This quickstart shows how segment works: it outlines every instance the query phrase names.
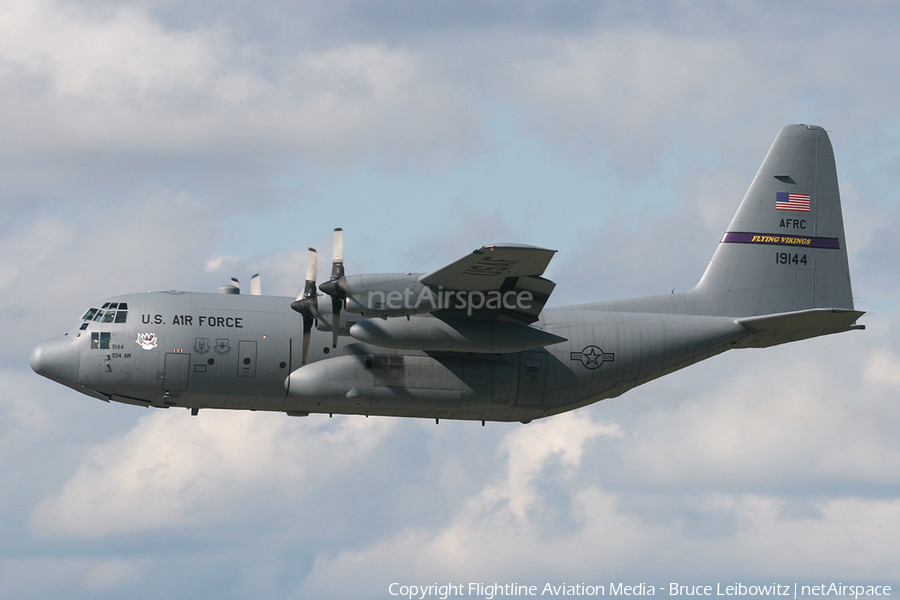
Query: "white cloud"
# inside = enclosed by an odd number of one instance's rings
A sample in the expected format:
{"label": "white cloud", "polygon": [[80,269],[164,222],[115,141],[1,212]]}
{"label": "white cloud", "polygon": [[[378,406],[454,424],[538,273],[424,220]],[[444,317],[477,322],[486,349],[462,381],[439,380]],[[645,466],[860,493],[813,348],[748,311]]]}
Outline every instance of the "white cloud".
{"label": "white cloud", "polygon": [[[277,415],[207,411],[193,419],[185,410],[151,414],[124,436],[94,448],[60,492],[36,505],[31,525],[40,536],[90,539],[161,530],[175,531],[188,525],[204,527],[228,521],[233,526],[236,514],[248,509],[247,520],[255,520],[254,506],[261,495],[268,496],[271,504],[264,512],[277,514],[279,506],[302,503],[303,497],[341,476],[343,470],[373,451],[394,426],[393,420],[365,419],[343,419],[305,424]],[[284,498],[288,489],[293,496],[290,502]]]}
{"label": "white cloud", "polygon": [[[8,597],[25,598],[44,596],[67,597],[84,594],[95,597],[102,594],[112,593],[132,585],[144,575],[152,562],[148,559],[127,560],[117,559],[64,558],[42,556],[38,558],[8,558],[0,559],[0,575],[4,582],[4,592]],[[41,593],[35,594],[36,588],[40,589]]]}
{"label": "white cloud", "polygon": [[373,148],[419,147],[426,139],[443,139],[443,149],[468,142],[474,131],[464,124],[470,111],[453,105],[462,100],[452,88],[428,78],[415,54],[380,43],[347,43],[320,51],[298,50],[288,57],[263,53],[264,40],[238,41],[226,25],[180,30],[168,29],[135,4],[97,8],[55,0],[34,2],[8,1],[0,10],[0,108],[11,120],[0,149],[6,156],[53,154],[62,157],[73,147],[93,152],[179,157],[204,152],[214,155],[255,152],[257,157],[274,152],[300,152],[313,161],[354,154]]}
{"label": "white cloud", "polygon": [[167,31],[135,5],[110,6],[105,9],[91,9],[79,4],[49,0],[38,0],[34,2],[5,2],[1,31],[0,53],[8,64],[16,65],[38,78],[46,77],[52,91],[61,96],[107,104],[147,100],[160,93],[190,93],[207,86],[208,81],[202,75],[213,72],[226,50],[219,35],[212,31],[179,32]]}
{"label": "white cloud", "polygon": [[[355,595],[375,597],[391,583],[418,584],[438,582],[515,582],[538,585],[568,583],[608,584],[612,581],[645,582],[662,586],[671,581],[731,581],[732,577],[755,582],[777,578],[791,581],[827,577],[873,581],[894,580],[900,573],[894,559],[900,547],[900,501],[850,498],[824,500],[815,505],[816,514],[801,516],[790,515],[788,498],[755,494],[689,494],[679,499],[677,511],[668,518],[649,518],[631,504],[635,497],[605,491],[601,485],[577,485],[571,496],[571,511],[578,517],[576,528],[545,531],[540,513],[521,520],[512,505],[498,506],[490,512],[470,511],[468,503],[449,522],[433,529],[411,526],[374,545],[319,557],[310,575],[298,592],[328,599]],[[488,483],[478,496],[488,493],[498,482]],[[507,475],[513,470],[508,462]]]}
{"label": "white cloud", "polygon": [[872,351],[871,356],[865,372],[865,377],[868,383],[881,386],[882,385],[893,388],[900,385],[900,357],[889,350],[885,348],[877,348]]}
{"label": "white cloud", "polygon": [[501,485],[484,490],[480,499],[472,509],[479,512],[491,512],[499,504],[508,504],[508,510],[519,521],[525,520],[528,513],[544,510],[534,486],[548,460],[555,459],[554,469],[559,469],[564,480],[573,478],[581,461],[585,441],[596,436],[621,436],[619,429],[615,423],[595,423],[584,413],[567,413],[557,418],[537,423],[533,428],[524,428],[507,435],[501,445],[502,452],[507,455],[508,468],[507,477]]}

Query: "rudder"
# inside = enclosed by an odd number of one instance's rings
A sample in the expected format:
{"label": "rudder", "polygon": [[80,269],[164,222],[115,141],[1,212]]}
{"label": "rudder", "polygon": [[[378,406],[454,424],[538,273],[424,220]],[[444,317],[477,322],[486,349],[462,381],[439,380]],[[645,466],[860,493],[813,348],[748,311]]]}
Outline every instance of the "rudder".
{"label": "rudder", "polygon": [[688,294],[689,304],[699,313],[727,316],[746,317],[821,308],[853,309],[853,303],[837,176],[832,146],[825,129],[812,125],[786,125],[778,134],[698,285]]}

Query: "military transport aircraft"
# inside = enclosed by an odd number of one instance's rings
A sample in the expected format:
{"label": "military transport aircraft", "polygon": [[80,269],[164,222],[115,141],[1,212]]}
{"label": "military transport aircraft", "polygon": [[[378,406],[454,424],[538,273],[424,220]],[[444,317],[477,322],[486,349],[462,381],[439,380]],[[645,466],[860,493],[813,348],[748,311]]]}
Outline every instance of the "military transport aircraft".
{"label": "military transport aircraft", "polygon": [[686,293],[543,309],[556,284],[541,276],[556,251],[524,245],[490,245],[432,273],[344,274],[343,231],[335,229],[332,276],[316,289],[316,252],[310,249],[306,283],[297,299],[261,296],[258,276],[253,278],[250,294],[240,294],[237,282],[214,293],[159,292],[115,296],[88,310],[70,333],[37,346],[29,359],[34,372],[100,400],[161,408],[186,407],[194,414],[205,408],[281,411],[293,416],[322,413],[527,422],[617,396],[636,386],[730,349],[770,346],[853,329],[863,312],[854,310],[834,156],[826,131],[818,126],[786,125],[779,133],[697,286]]}

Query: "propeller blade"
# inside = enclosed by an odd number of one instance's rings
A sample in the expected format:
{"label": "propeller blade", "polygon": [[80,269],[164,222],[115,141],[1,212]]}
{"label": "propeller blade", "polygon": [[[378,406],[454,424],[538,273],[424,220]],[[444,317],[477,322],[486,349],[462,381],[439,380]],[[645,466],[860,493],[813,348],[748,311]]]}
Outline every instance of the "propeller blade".
{"label": "propeller blade", "polygon": [[316,284],[318,259],[317,258],[317,251],[313,248],[309,248],[308,255],[308,262],[305,288],[302,297],[311,299],[311,302],[315,308],[317,303],[316,299],[317,295]]}
{"label": "propeller blade", "polygon": [[343,232],[342,228],[335,228],[333,236],[333,259],[331,277],[331,281],[335,284],[336,292],[332,297],[332,309],[333,317],[332,321],[333,343],[333,348],[336,348],[337,344],[340,327],[340,314],[343,303],[344,294],[337,282],[345,274],[343,261],[344,259],[344,245]]}
{"label": "propeller blade", "polygon": [[313,248],[308,248],[308,262],[307,269],[306,280],[315,282],[317,275],[317,251]]}
{"label": "propeller blade", "polygon": [[337,346],[338,337],[340,328],[340,314],[344,299],[346,298],[346,291],[341,285],[341,280],[344,276],[344,245],[343,230],[340,228],[335,228],[333,238],[333,258],[331,276],[330,280],[322,284],[319,289],[324,293],[328,294],[332,299],[332,317],[333,347]]}
{"label": "propeller blade", "polygon": [[344,276],[344,268],[343,264],[344,260],[344,247],[343,232],[342,228],[335,228],[333,236],[333,260],[331,278],[332,281]]}
{"label": "propeller blade", "polygon": [[317,269],[317,251],[313,248],[309,248],[306,281],[303,289],[298,295],[295,301],[291,304],[291,308],[301,314],[303,318],[302,364],[306,363],[310,341],[311,332],[314,321],[318,316],[316,281]]}
{"label": "propeller blade", "polygon": [[302,350],[301,364],[306,364],[310,342],[311,332],[314,319],[308,315],[303,315],[303,327]]}
{"label": "propeller blade", "polygon": [[340,313],[343,300],[332,296],[332,322],[333,344],[333,348],[336,348],[338,339],[340,324]]}
{"label": "propeller blade", "polygon": [[261,295],[261,282],[259,274],[254,274],[251,279],[250,285],[251,291],[251,295]]}

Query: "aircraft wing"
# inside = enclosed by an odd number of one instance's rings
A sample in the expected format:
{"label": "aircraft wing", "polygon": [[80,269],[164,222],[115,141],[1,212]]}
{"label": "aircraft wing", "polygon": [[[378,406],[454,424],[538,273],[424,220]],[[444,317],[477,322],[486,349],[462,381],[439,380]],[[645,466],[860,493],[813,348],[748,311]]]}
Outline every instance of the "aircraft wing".
{"label": "aircraft wing", "polygon": [[499,245],[485,246],[458,260],[442,268],[418,278],[421,283],[434,287],[442,286],[446,289],[476,291],[499,290],[507,279],[526,276],[537,277],[542,275],[556,251],[525,245]]}
{"label": "aircraft wing", "polygon": [[753,334],[741,341],[736,347],[767,347],[817,336],[857,329],[865,329],[865,325],[857,325],[856,322],[865,312],[856,310],[836,308],[813,308],[798,311],[740,318],[737,322]]}
{"label": "aircraft wing", "polygon": [[449,290],[466,293],[456,295],[456,301],[447,304],[452,307],[435,312],[435,317],[496,319],[528,323],[535,321],[555,287],[555,283],[542,277],[543,273],[556,251],[527,245],[506,244],[485,246],[446,266],[419,278],[419,282],[436,290]]}

